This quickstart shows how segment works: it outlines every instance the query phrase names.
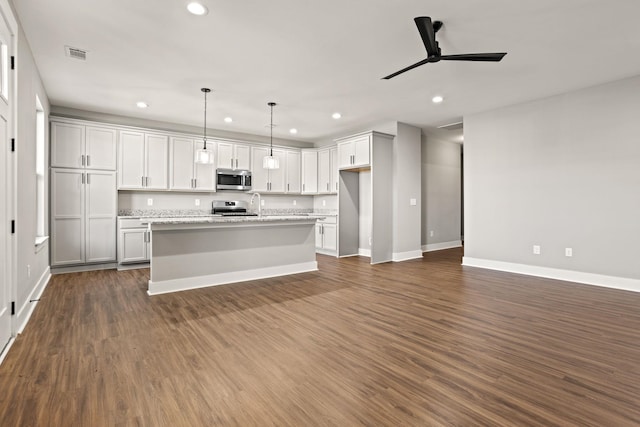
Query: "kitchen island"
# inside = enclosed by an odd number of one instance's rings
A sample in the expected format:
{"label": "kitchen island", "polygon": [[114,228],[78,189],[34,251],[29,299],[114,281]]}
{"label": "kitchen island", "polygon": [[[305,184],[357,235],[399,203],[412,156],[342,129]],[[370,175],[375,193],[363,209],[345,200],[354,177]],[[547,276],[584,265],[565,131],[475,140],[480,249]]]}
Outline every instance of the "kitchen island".
{"label": "kitchen island", "polygon": [[315,223],[319,216],[292,215],[288,216],[198,217],[174,218],[150,218],[141,220],[149,226],[151,244],[150,275],[147,294],[152,295],[224,284],[318,270],[315,253]]}

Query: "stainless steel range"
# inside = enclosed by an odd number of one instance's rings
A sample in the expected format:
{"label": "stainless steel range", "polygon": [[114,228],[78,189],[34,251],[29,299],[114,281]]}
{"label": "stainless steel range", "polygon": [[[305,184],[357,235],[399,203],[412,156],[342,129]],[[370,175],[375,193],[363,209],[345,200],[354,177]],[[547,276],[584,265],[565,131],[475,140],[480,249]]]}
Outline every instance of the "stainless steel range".
{"label": "stainless steel range", "polygon": [[251,212],[249,210],[249,203],[245,201],[212,201],[212,209],[211,213],[213,214],[225,216],[257,216],[257,213]]}

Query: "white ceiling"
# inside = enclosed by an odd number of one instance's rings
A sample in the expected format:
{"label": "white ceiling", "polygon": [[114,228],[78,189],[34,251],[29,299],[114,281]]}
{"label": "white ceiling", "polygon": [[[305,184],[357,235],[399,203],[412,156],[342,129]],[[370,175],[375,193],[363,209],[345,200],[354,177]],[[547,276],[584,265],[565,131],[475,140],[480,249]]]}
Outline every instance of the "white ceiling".
{"label": "white ceiling", "polygon": [[[197,126],[201,126],[203,102],[201,87],[211,87],[208,120],[210,128],[261,135],[268,133],[269,113],[267,101],[276,101],[274,136],[305,141],[320,141],[395,120],[426,128],[453,122],[468,114],[640,74],[640,2],[636,0],[481,0],[319,0],[245,0],[241,1],[203,0],[211,12],[202,18],[187,13],[185,0],[14,0],[16,7],[52,105]],[[425,15],[445,22],[437,36],[443,53],[509,52],[501,63],[451,62],[430,63],[387,81],[380,78],[422,59],[427,55],[412,18]],[[64,45],[88,50],[86,63],[65,56]],[[429,100],[438,93],[446,100],[437,106]],[[134,106],[139,99],[151,105],[144,111]],[[343,113],[341,121],[330,118],[334,111]],[[292,126],[300,131],[295,138],[287,132]],[[227,115],[235,120],[229,125],[222,121]]]}

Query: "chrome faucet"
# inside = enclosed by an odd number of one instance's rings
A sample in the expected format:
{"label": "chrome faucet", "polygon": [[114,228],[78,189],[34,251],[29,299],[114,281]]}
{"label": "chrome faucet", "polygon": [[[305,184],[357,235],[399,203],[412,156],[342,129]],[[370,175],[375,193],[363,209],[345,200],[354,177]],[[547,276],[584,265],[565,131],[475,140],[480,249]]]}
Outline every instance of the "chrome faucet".
{"label": "chrome faucet", "polygon": [[261,195],[257,192],[253,192],[250,201],[250,205],[253,205],[255,196],[257,196],[258,200],[258,205],[257,212],[258,216],[261,216]]}

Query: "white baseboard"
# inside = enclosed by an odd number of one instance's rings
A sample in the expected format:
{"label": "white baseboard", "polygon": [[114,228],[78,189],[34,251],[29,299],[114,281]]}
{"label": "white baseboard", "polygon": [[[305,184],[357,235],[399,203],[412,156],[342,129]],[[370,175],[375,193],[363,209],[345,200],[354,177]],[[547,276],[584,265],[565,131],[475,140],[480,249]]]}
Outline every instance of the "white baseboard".
{"label": "white baseboard", "polygon": [[280,276],[314,271],[318,271],[317,261],[306,262],[274,267],[267,267],[235,272],[221,273],[202,276],[167,280],[156,282],[149,281],[147,294],[154,295],[220,285],[238,282],[261,279]]}
{"label": "white baseboard", "polygon": [[20,308],[18,309],[16,317],[16,334],[22,333],[28,322],[38,302],[42,294],[51,277],[51,272],[49,267],[47,267],[39,279],[36,285],[32,290]]}
{"label": "white baseboard", "polygon": [[392,261],[394,262],[398,262],[415,259],[422,258],[422,251],[420,250],[413,250],[415,251],[410,251],[394,253],[392,255]]}
{"label": "white baseboard", "polygon": [[1,365],[15,341],[15,338],[12,336],[0,354],[0,365]]}
{"label": "white baseboard", "polygon": [[372,250],[368,249],[359,248],[358,251],[358,256],[371,257],[371,251]]}
{"label": "white baseboard", "polygon": [[422,246],[422,252],[428,252],[453,248],[462,247],[462,242],[460,239],[455,241],[445,242],[423,245]]}
{"label": "white baseboard", "polygon": [[640,292],[640,280],[575,271],[544,267],[490,260],[480,259],[467,257],[463,257],[462,265],[502,271],[533,276],[553,279],[578,283],[603,287],[629,291]]}
{"label": "white baseboard", "polygon": [[87,264],[71,266],[63,266],[51,267],[51,274],[60,274],[78,272],[91,271],[109,269],[113,269],[117,268],[117,263],[112,262],[110,263],[105,263]]}

